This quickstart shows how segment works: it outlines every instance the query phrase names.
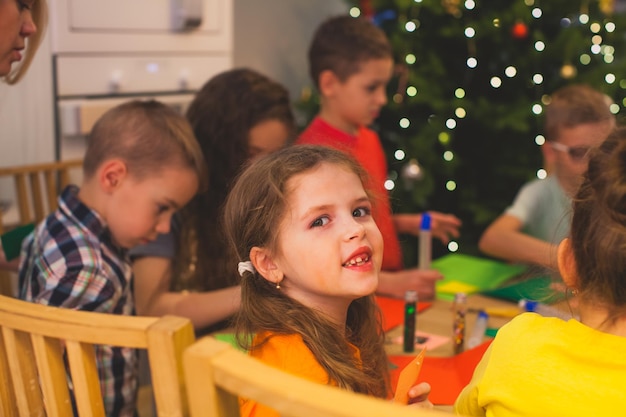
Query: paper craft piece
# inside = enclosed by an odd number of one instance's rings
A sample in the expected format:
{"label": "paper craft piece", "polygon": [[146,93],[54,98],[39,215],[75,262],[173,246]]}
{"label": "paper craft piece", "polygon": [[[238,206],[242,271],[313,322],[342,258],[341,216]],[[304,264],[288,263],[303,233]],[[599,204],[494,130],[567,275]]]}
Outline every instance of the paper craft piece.
{"label": "paper craft piece", "polygon": [[416,384],[424,359],[427,348],[423,348],[418,355],[414,358],[400,371],[394,397],[395,402],[405,405],[409,403],[409,397],[408,392],[410,388]]}
{"label": "paper craft piece", "polygon": [[453,294],[460,292],[463,292],[467,294],[472,293],[478,292],[479,288],[474,285],[468,284],[461,282],[455,281],[451,281],[437,287],[437,291],[439,292]]}
{"label": "paper craft piece", "polygon": [[[428,399],[435,405],[453,405],[460,392],[470,381],[475,368],[492,341],[490,340],[474,348],[452,357],[425,357],[417,383],[424,381],[431,385],[431,392]],[[391,381],[392,386],[397,385],[399,378],[399,369],[402,369],[414,358],[410,356],[390,356],[389,359],[397,368],[390,371]]]}
{"label": "paper craft piece", "polygon": [[[437,282],[437,297],[442,299],[451,300],[453,296],[450,287],[446,287],[451,283],[461,283],[473,286],[467,293],[472,293],[496,288],[506,281],[522,273],[528,267],[517,264],[510,264],[494,260],[456,253],[452,253],[433,260],[431,265],[433,269],[437,270],[443,274],[444,279]],[[456,289],[453,284],[452,291]]]}
{"label": "paper craft piece", "polygon": [[[444,345],[450,341],[450,337],[442,336],[434,334],[417,331],[415,332],[416,338],[421,338],[427,341],[423,343],[415,343],[416,349],[425,349],[433,350],[443,345]],[[395,344],[403,344],[403,335],[391,338],[391,342]]]}
{"label": "paper craft piece", "polygon": [[492,297],[517,302],[521,299],[539,300],[552,300],[545,302],[552,302],[555,293],[554,290],[550,289],[550,284],[554,281],[549,277],[542,276],[544,277],[537,277],[524,279],[506,284],[494,289],[482,291],[482,294]]}
{"label": "paper craft piece", "polygon": [[216,338],[218,340],[226,342],[230,344],[234,347],[240,350],[242,350],[241,348],[236,341],[235,334],[233,333],[213,333],[212,336]]}
{"label": "paper craft piece", "polygon": [[[404,300],[395,298],[380,296],[376,296],[376,301],[383,315],[383,328],[385,332],[404,323]],[[418,302],[417,307],[417,312],[419,313],[431,307],[432,303],[428,302]]]}
{"label": "paper craft piece", "polygon": [[28,224],[26,225],[20,226],[0,236],[1,241],[6,260],[10,261],[17,258],[19,256],[23,239],[31,233],[34,229],[34,224]]}

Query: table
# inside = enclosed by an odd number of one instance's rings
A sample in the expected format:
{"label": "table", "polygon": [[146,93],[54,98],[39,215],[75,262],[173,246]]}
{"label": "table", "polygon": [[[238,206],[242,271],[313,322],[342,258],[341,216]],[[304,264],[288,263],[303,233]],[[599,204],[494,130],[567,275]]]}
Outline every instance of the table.
{"label": "table", "polygon": [[[427,356],[442,357],[446,357],[453,356],[452,334],[453,326],[453,304],[451,301],[439,300],[434,300],[431,307],[418,314],[416,330],[445,337],[450,337],[450,340],[445,344],[434,349],[427,351]],[[477,315],[477,311],[481,309],[516,309],[515,303],[484,296],[477,294],[467,296],[467,304],[468,312],[466,315],[466,339],[474,326]],[[389,342],[394,338],[403,335],[403,326],[401,325],[388,331],[386,336],[388,341],[386,345],[386,350],[389,355],[414,355],[417,353],[405,353],[401,344],[396,344]],[[510,321],[510,318],[489,316],[489,328],[498,328]]]}

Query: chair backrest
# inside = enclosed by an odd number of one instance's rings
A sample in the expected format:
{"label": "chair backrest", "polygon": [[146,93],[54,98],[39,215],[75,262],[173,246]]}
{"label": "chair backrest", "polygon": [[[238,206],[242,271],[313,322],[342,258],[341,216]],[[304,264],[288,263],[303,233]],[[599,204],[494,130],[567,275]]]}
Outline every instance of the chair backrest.
{"label": "chair backrest", "polygon": [[[17,225],[23,225],[31,223],[39,223],[44,217],[57,208],[57,198],[59,193],[70,181],[70,170],[82,167],[82,160],[69,160],[64,161],[0,168],[0,178],[9,176],[14,179],[16,198],[16,203],[19,214],[19,219]],[[2,234],[5,226],[2,216],[2,212],[0,209],[0,234]]]}
{"label": "chair backrest", "polygon": [[446,412],[398,405],[385,400],[354,393],[335,387],[319,384],[282,371],[257,360],[228,344],[208,336],[197,341],[184,352],[185,377],[191,417],[239,417],[238,397],[252,399],[277,411],[284,417],[379,417],[383,416],[404,417],[442,417],[452,415]]}
{"label": "chair backrest", "polygon": [[94,345],[106,345],[146,349],[148,353],[157,416],[172,417],[187,415],[186,398],[183,381],[182,356],[184,349],[193,343],[195,338],[191,321],[185,318],[169,316],[160,318],[125,316],[81,311],[45,306],[0,295],[0,373],[3,377],[0,387],[0,416],[39,416],[58,417],[72,416],[72,408],[67,380],[67,371],[64,360],[66,354],[79,416],[105,416],[94,354]]}
{"label": "chair backrest", "polygon": [[[0,178],[11,177],[15,190],[14,201],[16,209],[15,216],[3,216],[3,211],[0,207],[0,236],[9,228],[32,223],[37,224],[57,208],[57,197],[64,187],[70,183],[70,175],[73,171],[82,168],[82,160],[69,160],[56,162],[34,164],[0,168]],[[15,276],[6,270],[0,270],[0,295],[14,295]]]}

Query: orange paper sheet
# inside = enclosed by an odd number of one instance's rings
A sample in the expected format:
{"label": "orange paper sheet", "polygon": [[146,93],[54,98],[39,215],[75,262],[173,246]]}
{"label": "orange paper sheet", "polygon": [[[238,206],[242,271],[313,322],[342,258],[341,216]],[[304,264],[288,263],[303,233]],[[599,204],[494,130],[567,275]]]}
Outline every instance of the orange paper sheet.
{"label": "orange paper sheet", "polygon": [[[376,296],[376,301],[382,312],[383,318],[383,327],[384,331],[387,331],[404,323],[404,309],[405,303],[403,299],[380,296]],[[418,302],[417,307],[417,313],[424,311],[433,304],[429,302]]]}
{"label": "orange paper sheet", "polygon": [[409,362],[402,371],[399,372],[398,381],[394,397],[395,402],[405,405],[409,403],[408,390],[416,384],[424,359],[427,348],[423,348],[418,355]]}
{"label": "orange paper sheet", "polygon": [[[490,340],[472,349],[452,357],[426,357],[423,362],[422,368],[419,376],[416,382],[428,382],[431,386],[431,392],[428,399],[435,405],[452,405],[462,390],[470,381],[475,368],[491,342]],[[397,386],[400,371],[406,367],[408,363],[414,359],[414,356],[390,356],[389,360],[397,367],[391,371],[391,386]]]}

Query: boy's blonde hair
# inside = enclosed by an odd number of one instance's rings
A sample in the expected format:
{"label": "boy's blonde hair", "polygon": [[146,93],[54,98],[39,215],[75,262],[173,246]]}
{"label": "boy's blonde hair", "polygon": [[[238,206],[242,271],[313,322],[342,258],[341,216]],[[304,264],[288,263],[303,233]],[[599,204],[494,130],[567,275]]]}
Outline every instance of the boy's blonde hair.
{"label": "boy's blonde hair", "polygon": [[315,84],[319,89],[319,78],[321,73],[326,70],[331,70],[342,82],[359,71],[362,64],[368,61],[380,59],[393,58],[392,48],[384,32],[370,21],[362,17],[356,18],[346,15],[342,15],[330,18],[321,24],[316,31],[310,45],[308,55],[310,76]]}
{"label": "boy's blonde hair", "polygon": [[570,128],[585,124],[592,124],[614,120],[615,116],[610,112],[610,99],[604,94],[586,85],[580,84],[575,84],[561,88],[551,95],[551,102],[546,106],[545,117],[545,127],[546,139],[552,141],[558,141],[561,128]]}
{"label": "boy's blonde hair", "polygon": [[40,44],[46,29],[47,24],[48,10],[46,0],[36,0],[31,7],[31,11],[33,22],[37,28],[37,32],[27,38],[27,46],[22,63],[4,78],[7,84],[15,84],[24,76],[31,63]]}
{"label": "boy's blonde hair", "polygon": [[191,169],[197,174],[201,190],[205,188],[206,180],[206,169],[202,152],[190,126],[186,119],[169,106],[154,100],[146,101],[128,101],[111,109],[96,122],[89,137],[83,165],[83,169],[86,179],[93,177],[102,163],[113,158],[119,158],[126,163],[129,174],[140,180],[157,173],[165,167],[173,165]]}

